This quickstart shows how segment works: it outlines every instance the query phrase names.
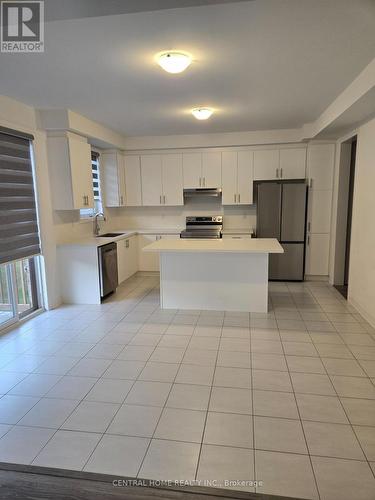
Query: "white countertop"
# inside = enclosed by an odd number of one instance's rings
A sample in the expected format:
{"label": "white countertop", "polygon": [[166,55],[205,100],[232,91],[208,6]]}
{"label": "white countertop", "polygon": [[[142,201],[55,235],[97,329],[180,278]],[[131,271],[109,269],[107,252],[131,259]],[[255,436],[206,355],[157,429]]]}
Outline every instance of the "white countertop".
{"label": "white countertop", "polygon": [[235,229],[223,229],[222,234],[225,235],[251,235],[255,232],[251,229],[242,229],[239,228]]}
{"label": "white countertop", "polygon": [[161,239],[150,244],[144,247],[142,251],[155,252],[166,252],[197,253],[201,252],[222,253],[283,253],[284,251],[277,239],[271,238],[252,238],[250,239],[214,239],[210,240],[194,239],[177,239],[175,240]]}
{"label": "white countertop", "polygon": [[61,246],[90,246],[97,247],[113,242],[119,241],[138,234],[153,234],[157,235],[170,234],[180,234],[181,229],[167,229],[136,229],[105,231],[111,233],[118,233],[118,236],[108,237],[97,237],[91,236],[78,239],[58,245]]}

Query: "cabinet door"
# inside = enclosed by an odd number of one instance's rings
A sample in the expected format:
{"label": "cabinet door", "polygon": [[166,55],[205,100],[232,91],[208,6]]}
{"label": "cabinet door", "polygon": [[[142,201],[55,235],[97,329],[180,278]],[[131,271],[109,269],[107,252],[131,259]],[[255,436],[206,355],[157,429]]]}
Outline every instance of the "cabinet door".
{"label": "cabinet door", "polygon": [[237,152],[223,152],[222,155],[222,205],[232,205],[236,204],[237,200]]}
{"label": "cabinet door", "polygon": [[126,245],[126,241],[127,240],[123,239],[119,241],[117,241],[117,257],[118,273],[118,277],[119,283],[122,283],[128,276],[127,268]]}
{"label": "cabinet door", "polygon": [[307,155],[307,174],[313,189],[322,190],[328,190],[332,189],[333,183],[334,168],[335,148],[335,144],[318,144],[314,145],[308,146]]}
{"label": "cabinet door", "polygon": [[162,180],[161,155],[141,155],[141,169],[142,191],[142,201],[143,206],[156,206],[161,204],[162,200]]}
{"label": "cabinet door", "polygon": [[163,194],[162,203],[165,205],[172,206],[183,205],[183,179],[182,154],[169,154],[167,155],[162,155],[162,174]]}
{"label": "cabinet door", "polygon": [[138,156],[125,156],[124,161],[125,181],[126,195],[125,202],[126,206],[142,206],[141,180],[140,157]]}
{"label": "cabinet door", "polygon": [[89,208],[94,208],[93,187],[91,156],[91,148],[89,144],[82,141],[69,138],[68,140],[69,156],[71,173],[73,196],[73,209]]}
{"label": "cabinet door", "polygon": [[279,160],[279,152],[278,148],[273,150],[258,150],[254,151],[254,180],[270,180],[278,178]]}
{"label": "cabinet door", "polygon": [[323,276],[328,276],[329,260],[329,250],[330,234],[310,234],[308,239],[308,243],[306,253],[306,274],[310,275]]}
{"label": "cabinet door", "polygon": [[292,148],[288,149],[280,149],[280,176],[284,179],[304,179],[306,175],[306,150],[299,148]]}
{"label": "cabinet door", "polygon": [[138,271],[138,237],[139,236],[135,235],[129,238],[129,253],[128,257],[129,265],[129,276],[131,276]]}
{"label": "cabinet door", "polygon": [[239,151],[238,154],[238,161],[237,170],[238,168],[237,181],[238,187],[237,194],[237,203],[243,205],[245,204],[249,205],[253,203],[253,151]]}
{"label": "cabinet door", "polygon": [[125,175],[124,156],[121,154],[117,154],[118,186],[119,206],[125,206],[126,204],[126,200],[125,179]]}
{"label": "cabinet door", "polygon": [[202,153],[202,187],[209,188],[222,188],[222,183],[221,170],[222,166],[221,162],[222,160],[221,156],[221,152],[214,152],[210,153]]}
{"label": "cabinet door", "polygon": [[138,255],[138,267],[139,271],[159,271],[159,254],[156,252],[143,252],[142,248],[150,244],[156,240],[157,235],[149,235],[143,234],[145,235],[138,235],[138,246],[139,250]]}
{"label": "cabinet door", "polygon": [[101,169],[103,181],[104,191],[105,206],[110,207],[117,207],[125,205],[125,188],[124,169],[123,156],[119,153],[113,152],[111,153],[104,153],[102,156],[102,169]]}
{"label": "cabinet door", "polygon": [[202,171],[202,153],[183,153],[183,182],[184,188],[197,188],[201,187]]}
{"label": "cabinet door", "polygon": [[311,233],[330,233],[331,216],[332,194],[332,190],[321,190],[311,189],[309,193],[309,200],[308,221],[309,225],[308,228]]}

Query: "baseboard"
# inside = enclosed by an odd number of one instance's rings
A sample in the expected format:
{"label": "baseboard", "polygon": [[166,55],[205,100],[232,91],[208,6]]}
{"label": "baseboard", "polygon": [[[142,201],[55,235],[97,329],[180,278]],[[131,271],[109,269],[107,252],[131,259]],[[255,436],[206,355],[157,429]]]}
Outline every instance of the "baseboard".
{"label": "baseboard", "polygon": [[359,303],[348,294],[348,303],[353,306],[366,321],[374,328],[375,328],[375,316],[373,316],[366,311]]}
{"label": "baseboard", "polygon": [[305,281],[311,281],[324,282],[328,283],[328,276],[314,275],[305,275]]}

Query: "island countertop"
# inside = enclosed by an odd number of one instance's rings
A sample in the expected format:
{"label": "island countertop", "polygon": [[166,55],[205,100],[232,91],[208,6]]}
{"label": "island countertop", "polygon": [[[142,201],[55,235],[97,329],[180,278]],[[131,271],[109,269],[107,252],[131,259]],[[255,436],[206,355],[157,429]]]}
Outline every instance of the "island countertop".
{"label": "island countertop", "polygon": [[284,250],[276,238],[253,238],[251,239],[164,239],[158,240],[144,247],[143,251],[149,252],[174,253],[178,252],[185,253],[265,253],[265,254],[284,253]]}

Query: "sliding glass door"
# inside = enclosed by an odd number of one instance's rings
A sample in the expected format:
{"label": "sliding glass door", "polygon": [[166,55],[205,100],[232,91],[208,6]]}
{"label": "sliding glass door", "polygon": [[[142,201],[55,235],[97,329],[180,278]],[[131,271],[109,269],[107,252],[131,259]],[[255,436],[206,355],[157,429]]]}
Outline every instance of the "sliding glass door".
{"label": "sliding glass door", "polygon": [[37,257],[32,257],[0,266],[0,330],[27,316],[40,308],[39,293],[39,271]]}
{"label": "sliding glass door", "polygon": [[4,264],[0,266],[0,329],[4,328],[18,320],[17,314],[17,310],[14,298],[13,282],[12,273],[12,264]]}

